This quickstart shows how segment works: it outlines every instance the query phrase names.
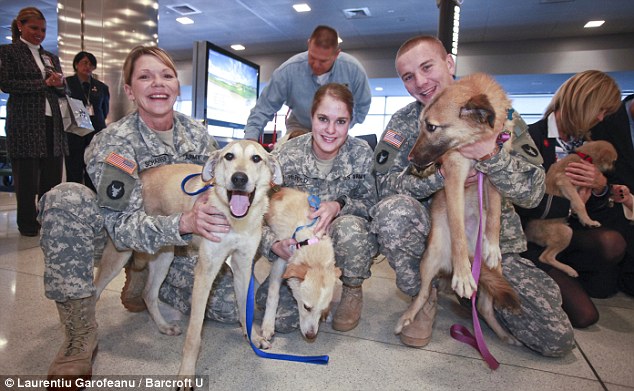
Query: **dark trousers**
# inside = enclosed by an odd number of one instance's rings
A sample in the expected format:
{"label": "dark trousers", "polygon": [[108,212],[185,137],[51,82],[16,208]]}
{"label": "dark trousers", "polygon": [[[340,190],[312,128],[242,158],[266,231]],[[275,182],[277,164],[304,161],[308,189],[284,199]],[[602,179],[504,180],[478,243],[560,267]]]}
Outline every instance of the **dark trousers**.
{"label": "dark trousers", "polygon": [[74,134],[67,133],[68,144],[69,148],[69,155],[65,157],[66,178],[68,182],[74,182],[83,184],[95,191],[95,188],[86,171],[86,166],[84,160],[84,151],[91,141],[95,133],[94,132],[82,137]]}
{"label": "dark trousers", "polygon": [[53,157],[53,125],[51,117],[47,117],[46,124],[46,135],[48,156],[43,158],[12,158],[11,160],[17,204],[17,223],[19,231],[27,233],[37,232],[39,225],[37,221],[36,197],[40,197],[49,190],[61,182],[63,167],[63,156]]}

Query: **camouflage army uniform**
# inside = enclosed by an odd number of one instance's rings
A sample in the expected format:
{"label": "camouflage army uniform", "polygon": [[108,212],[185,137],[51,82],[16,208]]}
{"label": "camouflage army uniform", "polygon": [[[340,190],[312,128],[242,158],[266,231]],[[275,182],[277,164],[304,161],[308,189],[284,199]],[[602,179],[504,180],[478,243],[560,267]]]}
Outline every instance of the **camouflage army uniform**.
{"label": "camouflage army uniform", "polygon": [[[139,172],[150,168],[173,163],[185,163],[204,164],[211,152],[217,148],[217,143],[200,124],[179,113],[174,113],[174,148],[164,144],[155,133],[146,126],[136,112],[115,123],[96,135],[86,152],[87,170],[97,189],[97,195],[86,187],[75,183],[62,183],[47,193],[40,201],[40,221],[42,225],[41,245],[45,260],[44,284],[47,297],[58,302],[89,297],[94,294],[93,267],[100,256],[109,234],[117,248],[152,253],[167,245],[187,246],[192,235],[179,235],[180,214],[168,216],[149,216],[144,213]],[[185,313],[189,310],[195,260],[186,256],[177,256],[161,289],[161,298]],[[237,321],[235,306],[231,279],[218,278],[225,282],[210,302],[218,301],[218,296],[230,304],[220,305],[218,318]]]}
{"label": "camouflage army uniform", "polygon": [[[532,207],[539,203],[544,192],[544,172],[541,157],[526,130],[526,125],[518,114],[514,114],[515,120],[514,136],[511,154],[504,149],[486,161],[476,163],[476,169],[484,173],[500,191],[504,197],[502,213],[501,242],[503,274],[520,295],[523,313],[516,315],[504,310],[496,311],[497,316],[515,337],[528,347],[546,356],[562,356],[574,347],[573,331],[567,317],[561,308],[561,297],[558,287],[546,274],[518,255],[526,249],[526,242],[519,218],[512,207],[512,203],[525,207]],[[406,173],[409,152],[412,148],[418,135],[418,119],[422,109],[422,103],[413,102],[393,115],[375,151],[374,168],[380,202],[369,211],[373,219],[371,229],[377,236],[380,252],[385,255],[396,274],[396,282],[399,289],[410,296],[416,296],[420,288],[420,260],[425,249],[425,241],[430,230],[429,200],[432,194],[444,187],[444,179],[437,170],[423,177]]]}
{"label": "camouflage army uniform", "polygon": [[[342,270],[342,283],[351,286],[360,286],[369,276],[373,258],[377,251],[376,237],[370,233],[368,209],[378,201],[374,178],[371,173],[372,167],[372,152],[365,141],[349,136],[335,159],[331,172],[324,177],[317,169],[316,160],[312,151],[312,134],[307,134],[287,141],[277,150],[272,153],[277,156],[283,171],[284,186],[298,189],[319,197],[322,202],[332,201],[341,196],[345,197],[345,204],[338,217],[334,219],[329,232],[333,241],[336,265]],[[299,316],[296,303],[288,287],[284,284],[281,290],[275,328],[279,332],[289,331],[298,327]],[[271,250],[274,241],[286,238],[276,238],[270,228],[265,226],[260,248],[261,253],[272,261],[277,257]],[[260,308],[265,308],[268,283],[268,279],[259,288],[255,300]]]}

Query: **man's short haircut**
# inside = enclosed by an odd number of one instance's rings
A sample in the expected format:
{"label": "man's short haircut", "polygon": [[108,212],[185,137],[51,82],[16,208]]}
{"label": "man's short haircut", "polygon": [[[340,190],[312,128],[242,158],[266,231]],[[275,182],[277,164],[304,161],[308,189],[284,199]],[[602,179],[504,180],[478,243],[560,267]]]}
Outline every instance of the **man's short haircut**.
{"label": "man's short haircut", "polygon": [[333,28],[325,25],[320,25],[315,28],[309,39],[309,41],[318,47],[325,49],[329,49],[338,48],[338,35],[337,31]]}
{"label": "man's short haircut", "polygon": [[436,46],[439,53],[443,58],[446,58],[448,54],[441,41],[437,37],[429,35],[420,35],[411,38],[404,42],[397,51],[396,58],[397,59],[404,54],[413,48],[423,43],[427,43],[433,46]]}

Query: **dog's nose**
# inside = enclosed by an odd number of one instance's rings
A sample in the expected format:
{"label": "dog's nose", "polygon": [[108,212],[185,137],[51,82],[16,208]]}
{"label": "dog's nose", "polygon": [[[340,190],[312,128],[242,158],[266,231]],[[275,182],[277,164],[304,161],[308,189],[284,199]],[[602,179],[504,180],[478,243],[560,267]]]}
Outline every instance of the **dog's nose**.
{"label": "dog's nose", "polygon": [[233,174],[231,178],[231,182],[237,187],[241,188],[245,186],[248,181],[248,177],[245,173],[241,172],[237,172]]}

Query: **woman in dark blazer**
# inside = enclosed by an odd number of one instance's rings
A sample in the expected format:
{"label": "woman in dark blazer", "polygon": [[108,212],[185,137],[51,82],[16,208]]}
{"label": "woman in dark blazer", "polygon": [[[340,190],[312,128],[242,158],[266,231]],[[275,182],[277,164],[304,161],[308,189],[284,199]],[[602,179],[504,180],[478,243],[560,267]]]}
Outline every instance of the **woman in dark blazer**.
{"label": "woman in dark blazer", "polygon": [[12,166],[17,203],[17,223],[20,233],[25,236],[37,236],[39,231],[36,208],[36,196],[40,197],[50,189],[61,182],[63,167],[63,156],[67,150],[66,139],[58,99],[64,92],[63,86],[64,81],[58,57],[42,48],[41,44],[46,34],[46,21],[41,11],[34,7],[28,7],[21,10],[11,26],[13,40],[12,44],[0,46],[0,89],[8,93],[6,127],[8,153]]}
{"label": "woman in dark blazer", "polygon": [[[558,269],[539,262],[538,257],[544,249],[533,243],[528,242],[528,251],[522,254],[548,273],[559,285],[562,296],[562,306],[574,327],[585,328],[597,322],[599,318],[599,313],[590,297],[603,298],[611,296],[618,291],[617,283],[620,263],[625,253],[625,241],[622,235],[609,226],[603,226],[599,228],[586,228],[575,218],[570,217],[568,222],[573,231],[570,245],[556,257],[559,261],[571,266],[580,274],[574,279]],[[559,88],[546,109],[543,119],[529,126],[529,132],[544,160],[543,165],[547,172],[551,165],[564,156],[572,152],[588,138],[591,128],[604,119],[608,115],[617,111],[620,103],[620,92],[617,84],[611,77],[600,71],[591,70],[578,73],[569,79]],[[571,163],[567,170],[574,185],[593,188],[586,205],[588,212],[593,219],[601,221],[597,214],[605,210],[609,199],[608,179],[592,165],[584,161],[580,163]],[[529,218],[536,218],[519,212],[524,222]]]}
{"label": "woman in dark blazer", "polygon": [[93,77],[92,72],[97,68],[97,61],[94,55],[88,52],[80,51],[74,58],[73,63],[74,75],[66,78],[66,83],[71,97],[82,100],[90,114],[90,118],[95,131],[82,137],[68,132],[69,154],[65,161],[67,181],[85,184],[94,191],[95,189],[85,169],[84,152],[96,133],[106,127],[106,120],[109,110],[109,90],[107,85]]}

